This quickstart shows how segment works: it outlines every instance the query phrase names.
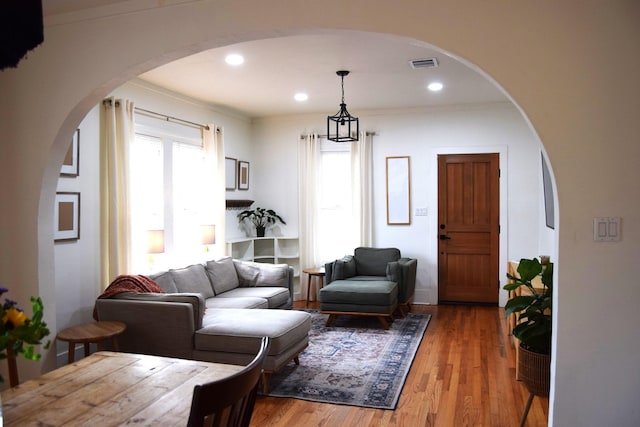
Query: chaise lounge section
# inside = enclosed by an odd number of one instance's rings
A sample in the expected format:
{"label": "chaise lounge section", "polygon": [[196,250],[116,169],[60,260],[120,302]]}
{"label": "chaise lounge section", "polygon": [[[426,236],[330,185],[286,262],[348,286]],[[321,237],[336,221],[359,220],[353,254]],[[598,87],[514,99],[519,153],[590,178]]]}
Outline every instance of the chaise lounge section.
{"label": "chaise lounge section", "polygon": [[285,264],[265,264],[224,258],[219,260],[163,272],[150,276],[165,293],[123,292],[96,300],[97,319],[123,321],[128,327],[119,339],[120,351],[242,365],[248,364],[258,351],[263,336],[270,336],[271,345],[264,363],[263,390],[268,391],[269,376],[291,361],[299,363],[298,354],[307,347],[311,322],[309,313],[291,310],[293,298],[293,269]]}

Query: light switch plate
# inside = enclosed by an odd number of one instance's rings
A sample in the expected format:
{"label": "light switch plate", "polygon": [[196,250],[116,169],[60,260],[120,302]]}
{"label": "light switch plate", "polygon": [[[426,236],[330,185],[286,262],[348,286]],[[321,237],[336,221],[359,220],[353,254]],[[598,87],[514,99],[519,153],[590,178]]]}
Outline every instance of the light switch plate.
{"label": "light switch plate", "polygon": [[593,225],[594,241],[602,242],[621,241],[621,217],[597,217],[593,219]]}

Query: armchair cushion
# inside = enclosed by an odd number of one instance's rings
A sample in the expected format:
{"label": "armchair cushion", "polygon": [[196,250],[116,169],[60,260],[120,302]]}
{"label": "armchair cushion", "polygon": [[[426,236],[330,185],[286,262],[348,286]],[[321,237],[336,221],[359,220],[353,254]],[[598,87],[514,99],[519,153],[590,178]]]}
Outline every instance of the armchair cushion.
{"label": "armchair cushion", "polygon": [[386,276],[387,263],[400,260],[400,250],[396,248],[378,248],[360,247],[355,249],[354,254],[357,275],[362,276]]}
{"label": "armchair cushion", "polygon": [[214,297],[214,292],[206,272],[202,264],[196,264],[180,269],[170,270],[178,292],[197,293],[201,293],[206,298]]}
{"label": "armchair cushion", "polygon": [[332,273],[331,281],[347,279],[356,275],[356,265],[353,256],[347,255],[341,259],[334,261],[332,269]]}
{"label": "armchair cushion", "polygon": [[219,295],[223,293],[239,287],[239,281],[235,266],[231,257],[226,257],[221,259],[209,261],[206,264],[206,269],[213,288],[216,295]]}

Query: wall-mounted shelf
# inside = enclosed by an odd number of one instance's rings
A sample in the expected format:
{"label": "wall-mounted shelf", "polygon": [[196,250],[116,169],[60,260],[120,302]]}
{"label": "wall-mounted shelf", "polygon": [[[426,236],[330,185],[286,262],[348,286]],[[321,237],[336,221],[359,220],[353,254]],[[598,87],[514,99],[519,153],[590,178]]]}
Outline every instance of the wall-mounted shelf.
{"label": "wall-mounted shelf", "polygon": [[247,208],[253,204],[254,202],[253,200],[239,199],[227,199],[226,202],[226,208],[229,209],[242,209]]}

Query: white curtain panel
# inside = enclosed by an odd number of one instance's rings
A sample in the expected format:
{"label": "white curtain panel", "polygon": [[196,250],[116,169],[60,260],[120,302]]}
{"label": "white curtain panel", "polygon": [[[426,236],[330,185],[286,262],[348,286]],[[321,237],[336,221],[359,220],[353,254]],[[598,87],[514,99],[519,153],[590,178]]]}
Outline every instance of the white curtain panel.
{"label": "white curtain panel", "polygon": [[225,176],[225,156],[223,130],[210,123],[207,127],[203,127],[202,132],[202,136],[207,166],[206,169],[209,175],[201,187],[204,192],[203,196],[213,202],[212,217],[212,222],[215,226],[215,238],[216,242],[210,255],[210,259],[216,259],[226,255],[225,216],[226,209]]}
{"label": "white curtain panel", "polygon": [[[320,266],[321,262],[319,258],[316,244],[317,238],[318,211],[319,207],[318,194],[318,176],[320,157],[320,143],[316,134],[305,136],[299,148],[299,205],[299,228],[300,262],[301,269]],[[302,285],[309,279],[305,276],[301,283],[299,295],[296,295],[297,299],[305,300],[307,296],[307,287]],[[316,290],[311,289],[309,296],[315,300]]]}
{"label": "white curtain panel", "polygon": [[352,222],[358,226],[354,228],[355,235],[352,241],[359,242],[359,246],[371,246],[373,241],[372,236],[372,230],[373,226],[372,221],[373,214],[372,185],[372,135],[361,131],[359,141],[351,142],[352,189],[352,197],[353,203],[352,210],[354,218]]}
{"label": "white curtain panel", "polygon": [[132,101],[110,98],[103,101],[101,111],[100,140],[100,188],[101,210],[100,214],[101,276],[101,286],[105,289],[118,275],[131,273],[131,246],[130,195],[128,176],[129,166],[129,147],[134,137],[134,105]]}

